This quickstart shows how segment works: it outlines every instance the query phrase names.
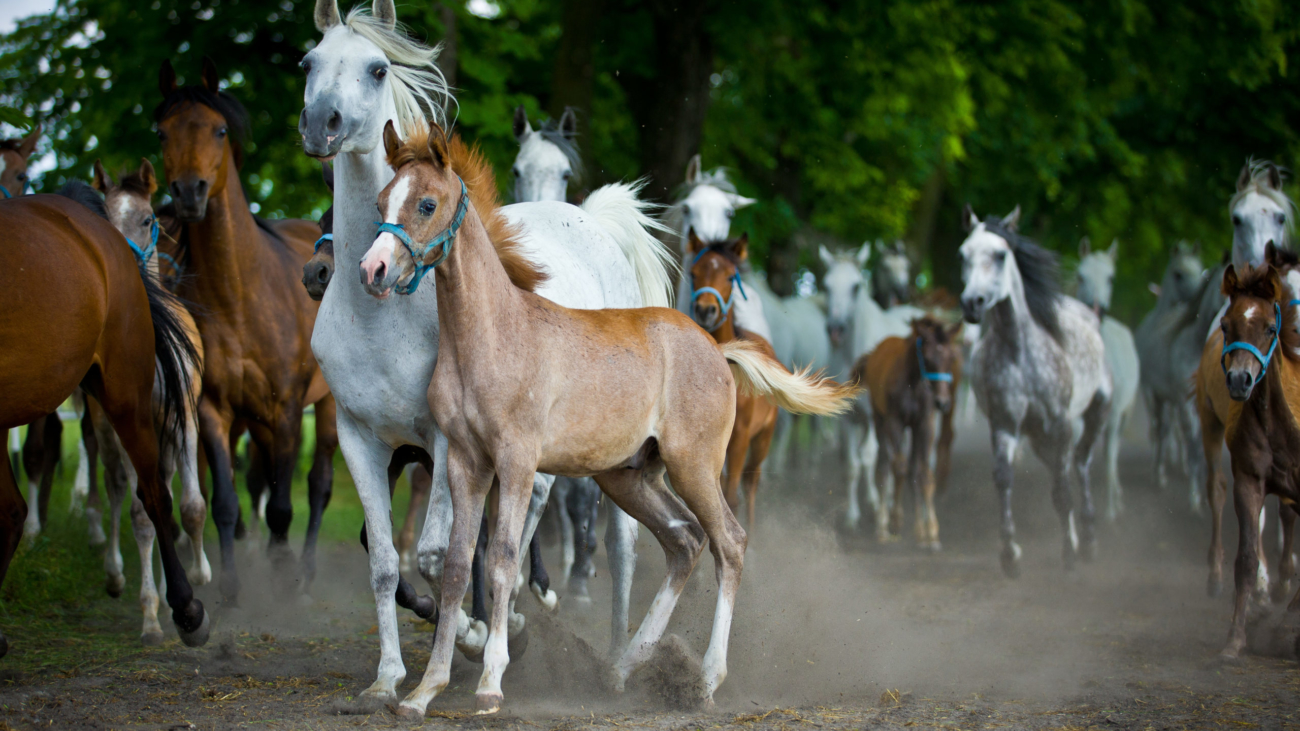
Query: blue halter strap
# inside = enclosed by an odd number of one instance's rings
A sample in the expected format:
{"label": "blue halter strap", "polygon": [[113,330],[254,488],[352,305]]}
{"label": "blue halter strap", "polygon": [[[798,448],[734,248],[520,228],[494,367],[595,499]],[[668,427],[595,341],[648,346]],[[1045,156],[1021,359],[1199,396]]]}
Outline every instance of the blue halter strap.
{"label": "blue halter strap", "polygon": [[323,235],[315,242],[314,249],[314,254],[319,252],[320,249],[324,242],[328,241],[333,242],[333,237],[332,233],[328,233]]}
{"label": "blue halter strap", "polygon": [[922,348],[922,338],[918,337],[915,342],[916,352],[921,375],[926,381],[951,383],[953,379],[952,373],[936,372],[931,372],[926,369],[925,360]]}
{"label": "blue halter strap", "polygon": [[5,199],[9,199],[13,197],[11,193],[7,189],[7,188],[0,184],[0,191]]}
{"label": "blue halter strap", "polygon": [[[462,179],[458,177],[461,189],[461,198],[449,227],[430,241],[420,246],[421,250],[417,255],[415,250],[417,246],[401,225],[378,221],[378,233],[390,233],[399,240],[411,256],[415,264],[415,275],[406,286],[396,286],[395,291],[399,294],[408,295],[416,291],[424,275],[445,261],[451,252],[455,238],[467,212],[468,198],[466,187]],[[441,247],[441,251],[432,263],[424,264],[423,260],[435,247]]]}
{"label": "blue halter strap", "polygon": [[144,268],[155,252],[159,236],[159,225],[155,216],[152,223],[150,232],[151,236],[151,242],[147,248],[142,249],[132,240],[128,237],[125,238],[131,248],[139,267]]}
{"label": "blue halter strap", "polygon": [[[738,269],[729,279],[733,284],[731,295],[725,301],[719,291],[712,287],[694,288],[694,279],[692,275],[692,289],[691,300],[692,308],[699,297],[705,294],[713,294],[722,307],[718,325],[709,332],[714,332],[721,328],[735,301],[735,295],[738,291],[743,299],[748,300]],[[696,255],[691,264],[692,268],[709,249],[707,248],[702,250]]]}
{"label": "blue halter strap", "polygon": [[1221,356],[1221,366],[1225,374],[1227,373],[1226,358],[1232,351],[1243,350],[1254,356],[1261,365],[1261,371],[1252,383],[1252,388],[1263,380],[1267,372],[1268,366],[1279,341],[1281,326],[1281,313],[1279,304],[1274,302],[1275,314],[1275,330],[1267,354],[1261,353],[1259,349],[1252,344],[1242,341],[1225,344]]}

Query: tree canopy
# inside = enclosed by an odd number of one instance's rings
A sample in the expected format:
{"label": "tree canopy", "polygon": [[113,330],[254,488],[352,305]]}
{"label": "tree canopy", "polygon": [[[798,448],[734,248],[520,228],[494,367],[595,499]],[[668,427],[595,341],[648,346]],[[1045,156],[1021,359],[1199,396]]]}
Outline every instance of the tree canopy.
{"label": "tree canopy", "polygon": [[[760,202],[738,215],[735,228],[751,231],[752,252],[778,291],[789,291],[798,268],[818,266],[811,242],[904,238],[929,279],[953,289],[960,286],[958,210],[968,200],[980,215],[1024,208],[1022,231],[1070,257],[1084,234],[1096,242],[1121,241],[1115,313],[1132,322],[1153,303],[1144,284],[1158,278],[1173,243],[1197,238],[1214,258],[1231,244],[1226,203],[1241,165],[1252,155],[1293,167],[1300,149],[1295,126],[1300,96],[1288,62],[1300,39],[1300,21],[1278,0],[1206,2],[1015,0],[995,4],[962,0],[675,2],[671,0],[460,0],[399,6],[399,17],[418,38],[449,41],[443,67],[455,80],[460,132],[481,144],[506,186],[515,149],[510,120],[513,108],[522,103],[533,117],[579,108],[588,189],[611,180],[650,176],[649,193],[664,200],[681,180],[687,158],[699,151],[707,167],[728,166],[741,191]],[[39,184],[48,191],[69,177],[86,177],[96,157],[113,170],[158,154],[152,123],[160,62],[171,58],[180,75],[196,78],[202,55],[214,58],[228,87],[252,113],[251,143],[241,176],[263,216],[315,216],[329,201],[316,164],[300,152],[296,127],[304,86],[297,63],[318,37],[308,0],[60,0],[53,13],[25,20],[0,42],[0,103],[45,126],[58,164]]]}

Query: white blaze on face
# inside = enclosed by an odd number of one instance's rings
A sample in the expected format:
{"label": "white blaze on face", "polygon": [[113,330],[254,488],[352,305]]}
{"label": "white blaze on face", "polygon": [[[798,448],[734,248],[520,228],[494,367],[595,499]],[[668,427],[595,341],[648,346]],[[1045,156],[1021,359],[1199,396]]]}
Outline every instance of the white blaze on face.
{"label": "white blaze on face", "polygon": [[1248,321],[1251,320],[1255,313],[1256,309],[1257,309],[1255,305],[1251,305],[1246,310],[1243,315],[1244,319]]}
{"label": "white blaze on face", "polygon": [[516,176],[515,195],[516,202],[556,201],[563,202],[567,199],[567,184],[572,171],[569,160],[557,146],[544,138],[540,132],[534,131],[525,138],[514,165],[514,171]]}
{"label": "white blaze on face", "polygon": [[[373,274],[381,263],[391,270],[394,262],[394,253],[399,240],[391,233],[381,231],[361,261],[361,266]],[[387,207],[383,222],[397,224],[399,215],[411,194],[410,177],[404,174],[394,181],[389,195]]]}

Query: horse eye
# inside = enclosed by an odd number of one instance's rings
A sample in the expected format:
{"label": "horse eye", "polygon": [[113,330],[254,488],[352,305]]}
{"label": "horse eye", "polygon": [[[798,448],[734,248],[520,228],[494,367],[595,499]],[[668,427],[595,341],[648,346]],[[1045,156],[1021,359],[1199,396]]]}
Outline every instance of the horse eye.
{"label": "horse eye", "polygon": [[23,173],[19,173],[16,177],[19,182],[25,182],[28,178],[27,174]]}
{"label": "horse eye", "polygon": [[148,216],[142,221],[141,225],[144,226],[150,226],[152,222],[152,216]]}
{"label": "horse eye", "polygon": [[522,177],[522,174],[519,168],[517,166],[512,169],[512,171],[514,176],[518,178],[518,177]]}
{"label": "horse eye", "polygon": [[861,285],[860,283],[854,283],[852,289],[852,293],[855,298],[858,295]]}
{"label": "horse eye", "polygon": [[225,138],[228,133],[227,127],[222,127],[217,130],[216,135],[220,138]]}
{"label": "horse eye", "polygon": [[163,130],[159,129],[156,133],[160,141],[166,141],[166,134]]}
{"label": "horse eye", "polygon": [[572,174],[572,172],[568,170],[565,170],[562,175],[563,179],[567,181],[571,178]]}
{"label": "horse eye", "polygon": [[1286,220],[1286,218],[1285,214],[1278,213],[1277,217],[1279,225],[1280,224],[1285,224]]}
{"label": "horse eye", "polygon": [[418,206],[419,213],[424,216],[429,216],[433,214],[436,208],[436,202],[431,199],[426,198],[421,201]]}
{"label": "horse eye", "polygon": [[1242,220],[1240,216],[1235,213],[1232,217],[1232,222],[1234,226],[1241,226]]}
{"label": "horse eye", "polygon": [[730,219],[734,217],[734,210],[730,209],[728,209],[726,213],[726,218]]}
{"label": "horse eye", "polygon": [[381,67],[374,70],[373,73],[374,77],[378,80],[384,79],[388,72],[387,67]]}
{"label": "horse eye", "polygon": [[684,215],[690,215],[691,210],[689,204],[683,204],[682,207],[682,211]]}
{"label": "horse eye", "polygon": [[312,66],[309,60],[304,59],[300,64],[300,67],[304,73],[310,73]]}
{"label": "horse eye", "polygon": [[997,251],[994,256],[995,262],[1001,266],[1005,261],[1006,255],[1006,251]]}

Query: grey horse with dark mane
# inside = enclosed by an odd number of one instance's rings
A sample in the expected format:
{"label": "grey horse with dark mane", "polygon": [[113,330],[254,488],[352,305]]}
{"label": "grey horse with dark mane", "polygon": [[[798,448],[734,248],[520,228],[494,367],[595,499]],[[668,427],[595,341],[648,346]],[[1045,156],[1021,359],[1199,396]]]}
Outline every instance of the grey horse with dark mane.
{"label": "grey horse with dark mane", "polygon": [[[961,219],[970,233],[961,247],[964,287],[961,302],[966,321],[981,324],[982,335],[973,352],[970,373],[972,387],[981,410],[989,418],[994,459],[994,480],[1000,503],[1003,572],[1013,578],[1019,575],[1020,548],[1016,542],[1011,499],[1013,465],[1019,440],[1024,436],[1054,476],[1053,501],[1065,533],[1063,555],[1066,569],[1072,568],[1080,552],[1086,561],[1095,555],[1094,509],[1088,475],[1093,449],[1108,417],[1113,388],[1096,315],[1082,303],[1061,293],[1056,256],[1018,233],[1019,206],[1003,219],[991,216],[981,222],[967,204]],[[1078,521],[1071,486],[1071,477],[1079,482],[1081,500]]]}

